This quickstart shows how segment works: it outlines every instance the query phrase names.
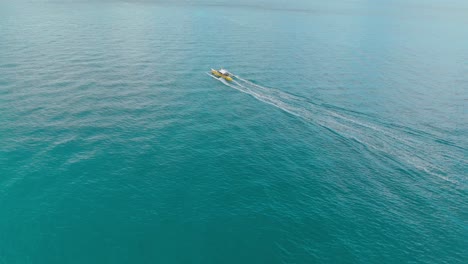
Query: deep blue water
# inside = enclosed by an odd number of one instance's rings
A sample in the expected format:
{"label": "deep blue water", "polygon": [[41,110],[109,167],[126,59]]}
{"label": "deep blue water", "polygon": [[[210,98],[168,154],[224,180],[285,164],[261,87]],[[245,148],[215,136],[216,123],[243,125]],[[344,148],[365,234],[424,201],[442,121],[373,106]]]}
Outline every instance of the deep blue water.
{"label": "deep blue water", "polygon": [[[467,166],[468,142],[468,3],[464,1],[363,1],[262,0],[252,1],[38,1],[0,1],[0,263],[466,263],[468,234]],[[210,68],[227,67],[236,77],[233,83],[222,83],[206,75]]]}

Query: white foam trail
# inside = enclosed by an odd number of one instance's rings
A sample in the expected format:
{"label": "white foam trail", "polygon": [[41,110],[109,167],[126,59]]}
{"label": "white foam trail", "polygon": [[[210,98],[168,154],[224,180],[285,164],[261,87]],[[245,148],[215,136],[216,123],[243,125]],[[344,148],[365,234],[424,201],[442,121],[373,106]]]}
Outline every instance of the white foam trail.
{"label": "white foam trail", "polygon": [[457,184],[458,182],[447,177],[448,173],[444,169],[433,164],[444,164],[444,160],[455,159],[463,160],[463,154],[451,151],[442,151],[443,155],[437,155],[432,151],[435,147],[439,148],[442,146],[427,146],[428,142],[418,137],[409,135],[406,131],[393,127],[367,120],[362,117],[348,113],[343,111],[339,112],[334,108],[310,102],[303,98],[276,89],[264,87],[233,74],[233,82],[228,82],[223,79],[217,78],[209,74],[212,77],[220,81],[225,85],[244,93],[248,94],[260,101],[276,107],[290,114],[316,124],[329,130],[345,138],[354,140],[373,152],[391,156],[393,160],[397,160],[416,169]]}

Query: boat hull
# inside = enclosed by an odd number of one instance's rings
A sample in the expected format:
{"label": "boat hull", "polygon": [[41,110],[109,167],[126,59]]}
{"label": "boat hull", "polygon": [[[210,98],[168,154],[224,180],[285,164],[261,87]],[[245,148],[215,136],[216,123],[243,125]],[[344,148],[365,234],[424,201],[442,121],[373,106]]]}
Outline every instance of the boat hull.
{"label": "boat hull", "polygon": [[212,68],[211,73],[214,75],[218,77],[220,77],[228,81],[233,81],[232,77],[221,74],[219,71],[213,69]]}

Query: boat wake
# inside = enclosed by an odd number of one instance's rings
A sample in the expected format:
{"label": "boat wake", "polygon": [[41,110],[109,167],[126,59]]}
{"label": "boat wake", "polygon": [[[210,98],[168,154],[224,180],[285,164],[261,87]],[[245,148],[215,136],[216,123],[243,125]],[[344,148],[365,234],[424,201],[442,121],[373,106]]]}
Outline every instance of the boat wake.
{"label": "boat wake", "polygon": [[[277,89],[264,87],[232,74],[233,81],[229,82],[223,79],[217,78],[209,74],[213,78],[234,89],[249,95],[262,102],[278,108],[292,115],[319,126],[345,139],[352,144],[359,144],[371,152],[403,165],[411,169],[423,172],[453,183],[458,184],[461,175],[449,175],[450,166],[458,166],[463,163],[464,149],[453,144],[441,144],[443,140],[431,134],[400,125],[386,123],[363,114],[322,103],[317,103],[301,97],[287,93]],[[444,164],[443,168],[436,164]]]}

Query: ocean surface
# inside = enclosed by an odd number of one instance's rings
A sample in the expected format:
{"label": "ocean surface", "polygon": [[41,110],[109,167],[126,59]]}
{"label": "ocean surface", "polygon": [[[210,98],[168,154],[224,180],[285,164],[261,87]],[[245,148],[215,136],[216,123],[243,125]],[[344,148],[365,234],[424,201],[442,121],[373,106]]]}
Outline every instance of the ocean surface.
{"label": "ocean surface", "polygon": [[[468,148],[468,2],[423,0],[275,1],[258,0],[138,1],[6,1],[0,1],[0,263],[433,263],[468,263],[468,231],[467,160]],[[206,74],[210,69],[223,67],[235,74],[233,83],[222,82]]]}

